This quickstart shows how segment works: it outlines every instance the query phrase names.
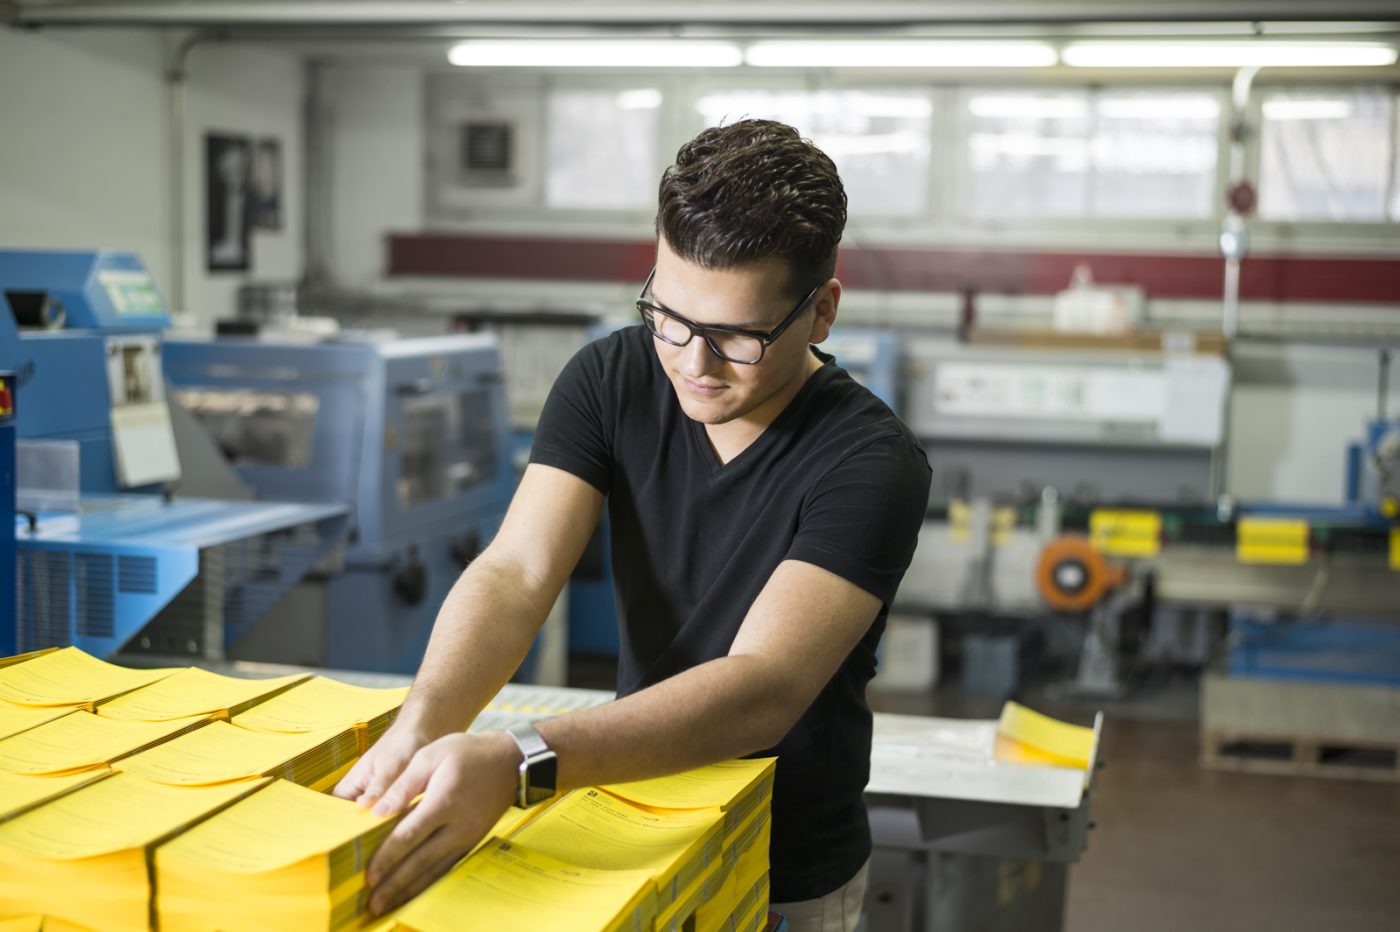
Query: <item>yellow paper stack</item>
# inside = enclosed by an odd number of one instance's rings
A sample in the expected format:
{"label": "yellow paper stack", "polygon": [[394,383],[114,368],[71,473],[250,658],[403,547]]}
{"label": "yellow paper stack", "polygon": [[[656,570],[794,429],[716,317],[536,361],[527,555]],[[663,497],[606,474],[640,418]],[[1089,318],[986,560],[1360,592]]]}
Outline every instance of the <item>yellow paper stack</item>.
{"label": "yellow paper stack", "polygon": [[0,825],[0,915],[9,918],[43,915],[102,930],[144,930],[150,927],[151,879],[148,865],[152,850],[161,842],[257,788],[259,783],[236,783],[204,788],[169,787],[127,774],[113,774],[63,796]]}
{"label": "yellow paper stack", "polygon": [[535,851],[578,866],[597,869],[647,871],[656,887],[658,913],[663,913],[695,884],[707,867],[721,859],[725,814],[717,807],[683,810],[649,810],[595,788],[572,792],[509,836],[511,841]]}
{"label": "yellow paper stack", "polygon": [[770,815],[775,759],[727,761],[668,777],[606,786],[605,791],[658,813],[682,809],[719,808],[723,813],[723,830],[720,856],[712,861],[695,881],[658,915],[655,929],[693,929],[697,932],[744,929],[755,914],[767,921],[768,844],[771,833]]}
{"label": "yellow paper stack", "polygon": [[395,928],[425,932],[458,928],[464,915],[481,928],[542,928],[586,931],[630,929],[748,930],[766,923],[769,819],[774,759],[727,762],[660,779],[574,791],[502,838],[494,838],[395,915]]}
{"label": "yellow paper stack", "polygon": [[96,711],[105,717],[141,721],[161,721],[198,715],[206,715],[226,720],[308,679],[310,674],[293,675],[267,679],[251,679],[226,676],[192,667],[180,670],[156,682],[125,694],[100,705]]}
{"label": "yellow paper stack", "polygon": [[6,667],[21,663],[55,652],[58,648],[54,647],[50,647],[39,650],[7,657],[0,657],[0,668]]}
{"label": "yellow paper stack", "polygon": [[332,788],[360,756],[357,728],[352,727],[301,733],[256,732],[225,722],[213,722],[200,729],[114,763],[113,769],[137,774],[154,781],[172,785],[189,786],[209,785],[273,776],[320,791]]}
{"label": "yellow paper stack", "polygon": [[317,731],[335,728],[355,727],[359,730],[361,753],[379,739],[393,721],[408,692],[408,687],[384,688],[359,687],[316,676],[232,718],[233,723],[248,729],[271,732],[294,733]]}
{"label": "yellow paper stack", "polygon": [[21,706],[0,699],[0,740],[4,739],[69,714],[75,710],[70,707]]}
{"label": "yellow paper stack", "polygon": [[340,929],[359,921],[368,903],[363,869],[397,820],[378,817],[356,804],[279,780],[256,792],[158,848],[155,857],[157,881],[156,911],[161,932],[219,929],[228,932],[277,929]]}
{"label": "yellow paper stack", "polygon": [[59,776],[39,776],[27,774],[18,774],[0,770],[0,822],[6,821],[44,803],[103,778],[111,773],[106,767]]}
{"label": "yellow paper stack", "polygon": [[99,660],[74,647],[67,647],[10,665],[0,667],[0,699],[15,704],[33,707],[68,707],[94,711],[99,704],[131,691],[158,681],[176,672],[180,668],[128,669]]}
{"label": "yellow paper stack", "polygon": [[22,774],[56,776],[97,769],[105,769],[107,765],[182,734],[196,730],[209,721],[204,715],[158,722],[111,720],[87,711],[74,711],[45,724],[37,726],[0,741],[0,770]]}
{"label": "yellow paper stack", "polygon": [[547,929],[557,932],[622,932],[643,932],[650,929],[656,914],[655,886],[650,872],[585,868],[553,858],[510,840],[494,838],[395,914],[394,929],[416,932],[456,932],[466,927],[492,930]]}

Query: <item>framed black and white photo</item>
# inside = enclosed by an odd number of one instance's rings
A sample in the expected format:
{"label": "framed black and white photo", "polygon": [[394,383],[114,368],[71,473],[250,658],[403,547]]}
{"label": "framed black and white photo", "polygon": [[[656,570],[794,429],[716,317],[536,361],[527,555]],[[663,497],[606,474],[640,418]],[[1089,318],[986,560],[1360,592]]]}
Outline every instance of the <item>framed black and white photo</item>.
{"label": "framed black and white photo", "polygon": [[275,138],[257,139],[254,147],[251,176],[252,206],[252,225],[255,229],[276,231],[282,229],[282,184],[283,176],[281,141]]}
{"label": "framed black and white photo", "polygon": [[250,186],[252,146],[248,137],[214,133],[208,133],[205,144],[206,206],[206,263],[208,271],[247,271],[250,266]]}

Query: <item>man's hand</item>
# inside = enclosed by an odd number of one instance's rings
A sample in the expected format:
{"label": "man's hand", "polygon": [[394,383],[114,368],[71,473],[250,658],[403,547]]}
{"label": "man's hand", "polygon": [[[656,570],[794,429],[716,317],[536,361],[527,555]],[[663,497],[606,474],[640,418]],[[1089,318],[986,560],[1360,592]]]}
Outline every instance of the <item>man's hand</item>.
{"label": "man's hand", "polygon": [[369,806],[378,801],[409,764],[415,754],[435,737],[401,719],[389,728],[373,746],[369,748],[333,790],[333,795]]}
{"label": "man's hand", "polygon": [[373,806],[376,815],[395,815],[422,793],[422,799],[391,832],[367,868],[366,879],[372,890],[370,912],[377,916],[393,910],[426,888],[472,850],[515,799],[516,774],[521,755],[513,740],[504,732],[477,735],[455,733],[438,739],[421,748]]}

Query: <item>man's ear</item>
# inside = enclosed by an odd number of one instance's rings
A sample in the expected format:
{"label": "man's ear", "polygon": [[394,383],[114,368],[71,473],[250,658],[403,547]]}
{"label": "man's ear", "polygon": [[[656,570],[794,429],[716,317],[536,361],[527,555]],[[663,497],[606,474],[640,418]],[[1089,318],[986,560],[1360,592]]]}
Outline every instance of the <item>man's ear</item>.
{"label": "man's ear", "polygon": [[827,339],[836,320],[839,302],[843,290],[839,280],[832,278],[825,283],[814,302],[815,318],[809,343],[818,344]]}

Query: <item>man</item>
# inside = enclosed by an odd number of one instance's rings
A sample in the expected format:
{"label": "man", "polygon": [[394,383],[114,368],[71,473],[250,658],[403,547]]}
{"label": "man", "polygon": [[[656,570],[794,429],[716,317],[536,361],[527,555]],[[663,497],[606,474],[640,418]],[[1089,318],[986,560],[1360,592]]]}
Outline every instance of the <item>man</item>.
{"label": "man", "polygon": [[812,346],[826,339],[836,318],[842,285],[832,276],[847,209],[845,195],[832,161],[783,123],[749,120],[704,131],[681,149],[660,185],[656,265],[637,302],[643,323],[582,349],[562,373],[542,414],[529,464],[498,535],[462,576],[442,607],[415,684],[394,726],[335,790],[389,814],[423,793],[369,866],[373,910],[381,913],[419,892],[463,855],[517,797],[517,773],[532,746],[506,733],[462,734],[520,662],[591,535],[607,497],[622,636],[617,702],[538,723],[537,743],[557,754],[557,790],[668,774],[755,752],[778,755],[770,855],[772,899],[798,929],[850,929],[858,919],[871,843],[862,794],[869,770],[871,715],[864,696],[889,603],[910,560],[927,502],[930,472],[922,447],[884,405]]}

